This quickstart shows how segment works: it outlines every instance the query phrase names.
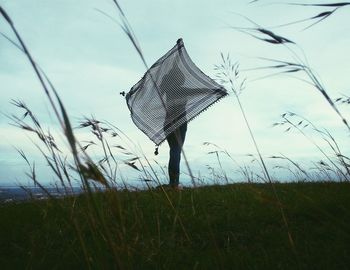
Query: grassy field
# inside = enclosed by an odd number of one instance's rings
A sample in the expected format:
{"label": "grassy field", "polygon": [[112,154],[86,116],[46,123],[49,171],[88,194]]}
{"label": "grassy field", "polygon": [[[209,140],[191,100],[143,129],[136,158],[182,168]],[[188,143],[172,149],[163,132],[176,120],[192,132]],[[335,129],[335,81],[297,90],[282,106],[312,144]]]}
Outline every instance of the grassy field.
{"label": "grassy field", "polygon": [[[134,192],[126,191],[111,191],[95,194],[89,199],[87,195],[42,201],[32,201],[15,204],[4,204],[0,206],[1,221],[0,226],[0,261],[1,269],[174,269],[350,269],[350,183],[325,183],[300,183],[276,184],[277,193],[281,201],[281,206],[277,202],[269,184],[238,184],[185,189],[181,192],[156,190]],[[282,222],[281,207],[285,210],[288,227]]]}

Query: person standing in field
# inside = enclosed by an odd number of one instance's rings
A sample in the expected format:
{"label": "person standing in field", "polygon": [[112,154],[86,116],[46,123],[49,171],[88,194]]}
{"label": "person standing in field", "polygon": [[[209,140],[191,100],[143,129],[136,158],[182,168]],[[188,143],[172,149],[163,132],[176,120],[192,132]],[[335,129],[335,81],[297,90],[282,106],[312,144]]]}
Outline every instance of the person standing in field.
{"label": "person standing in field", "polygon": [[[164,123],[164,130],[168,127],[174,124],[175,120],[184,114],[186,114],[186,108],[187,100],[185,95],[181,95],[183,86],[182,86],[185,81],[185,77],[177,65],[175,64],[167,74],[163,77],[161,82],[159,86],[161,93],[165,93],[165,97],[166,115]],[[181,154],[185,139],[187,130],[187,122],[186,122],[177,128],[171,133],[166,138],[170,149],[169,152],[168,173],[169,177],[169,186],[176,188],[180,187],[179,186],[180,164]],[[172,79],[176,76],[177,80]]]}
{"label": "person standing in field", "polygon": [[169,154],[168,172],[169,176],[169,186],[176,188],[179,188],[180,165],[181,155],[186,136],[187,129],[186,108],[188,100],[193,96],[207,90],[202,88],[188,88],[184,86],[185,82],[185,77],[175,61],[172,67],[167,74],[163,77],[159,87],[160,93],[163,94],[165,103],[166,115],[164,123],[164,131],[170,126],[173,125],[180,119],[185,119],[185,121],[171,133],[166,138],[170,149]]}
{"label": "person standing in field", "polygon": [[223,87],[201,71],[193,62],[190,58],[186,50],[182,39],[180,38],[174,46],[151,66],[144,75],[130,90],[126,96],[126,101],[134,124],[152,140],[156,146],[155,154],[157,155],[159,146],[163,141],[167,140],[170,149],[169,154],[168,172],[169,176],[169,186],[179,188],[180,166],[180,162],[187,131],[187,123],[220,99],[228,95],[227,91]]}

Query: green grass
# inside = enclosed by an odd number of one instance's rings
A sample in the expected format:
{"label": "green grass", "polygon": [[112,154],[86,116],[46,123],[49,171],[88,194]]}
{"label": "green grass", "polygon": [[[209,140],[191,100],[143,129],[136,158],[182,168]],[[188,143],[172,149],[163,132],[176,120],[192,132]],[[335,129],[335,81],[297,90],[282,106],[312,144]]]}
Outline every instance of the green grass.
{"label": "green grass", "polygon": [[[287,217],[289,230],[281,218],[281,209],[277,204],[270,185],[264,184],[239,184],[186,189],[180,192],[168,191],[168,198],[163,191],[118,192],[94,193],[95,206],[85,195],[45,201],[33,201],[16,204],[0,205],[0,261],[1,269],[93,269],[116,269],[116,265],[123,269],[349,269],[350,259],[350,183],[324,183],[299,183],[277,184],[276,188]],[[294,247],[289,240],[288,229],[292,236]],[[103,226],[109,227],[110,235],[103,230]],[[93,213],[98,208],[99,218]]]}

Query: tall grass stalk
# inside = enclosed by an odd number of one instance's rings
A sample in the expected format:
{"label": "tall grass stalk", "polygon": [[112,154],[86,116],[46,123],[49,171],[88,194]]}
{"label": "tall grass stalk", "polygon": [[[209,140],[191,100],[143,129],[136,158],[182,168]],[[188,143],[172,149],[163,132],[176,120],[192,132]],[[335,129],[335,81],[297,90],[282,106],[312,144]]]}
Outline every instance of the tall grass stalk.
{"label": "tall grass stalk", "polygon": [[320,7],[327,8],[327,10],[316,14],[316,15],[303,19],[275,26],[272,28],[277,28],[291,25],[296,24],[298,24],[311,21],[312,23],[303,29],[304,30],[308,29],[312,27],[326,19],[332,15],[338,10],[345,7],[350,5],[350,2],[336,2],[334,3],[287,3],[286,5],[300,6],[305,7]]}
{"label": "tall grass stalk", "polygon": [[[276,74],[269,75],[264,77],[269,77],[278,74],[293,74],[302,72],[309,80],[298,78],[298,79],[314,87],[324,98],[341,120],[350,133],[350,127],[347,120],[340,111],[335,103],[328,93],[325,87],[313,69],[311,68],[305,55],[301,48],[293,41],[283,36],[277,34],[268,29],[265,28],[244,16],[242,16],[255,26],[253,27],[237,27],[231,26],[231,28],[248,35],[258,40],[274,45],[283,45],[291,55],[295,62],[272,59],[261,57],[260,58],[273,64],[265,67],[253,68],[250,70],[267,69],[277,70]],[[299,48],[301,51],[301,55],[298,54],[294,48]]]}
{"label": "tall grass stalk", "polygon": [[239,106],[241,113],[250,135],[252,141],[259,158],[261,165],[262,165],[264,174],[267,179],[273,190],[274,195],[278,203],[282,218],[287,231],[288,237],[292,249],[295,253],[295,246],[294,242],[289,226],[286,216],[276,189],[274,184],[271,178],[268,170],[259,148],[252,130],[247,117],[243,106],[240,99],[240,95],[243,90],[245,86],[245,80],[242,80],[239,84],[239,64],[232,62],[228,54],[226,58],[221,52],[222,65],[216,65],[215,68],[217,71],[217,77],[221,83],[227,85],[233,93]]}
{"label": "tall grass stalk", "polygon": [[[296,130],[307,139],[310,143],[316,147],[321,154],[325,157],[328,162],[334,166],[336,174],[340,174],[342,178],[348,181],[350,176],[349,171],[349,166],[345,159],[347,157],[343,155],[338,144],[335,139],[327,129],[322,130],[314,125],[312,122],[304,117],[292,112],[288,112],[283,114],[282,115],[282,121],[278,123],[274,123],[274,126],[281,126],[288,125],[287,132],[291,131],[292,129]],[[329,146],[342,167],[339,166],[325,151],[321,146],[306,133],[304,129],[310,127],[318,134],[321,135],[323,139]],[[293,118],[298,118],[296,119],[293,122]]]}
{"label": "tall grass stalk", "polygon": [[[134,32],[126,16],[117,0],[112,0],[116,6],[122,23],[120,25],[124,32],[127,36],[136,50],[143,63],[146,70],[149,70],[149,66],[146,61],[140,45]],[[182,147],[181,152],[183,157],[189,174],[192,182],[193,186],[196,186],[195,178],[189,163],[185,152],[183,148]],[[163,108],[166,110],[167,107],[154,78],[153,77],[151,73],[149,73],[151,80],[152,80],[160,100],[161,100]],[[178,135],[176,135],[178,141],[181,142],[181,138],[178,138]]]}

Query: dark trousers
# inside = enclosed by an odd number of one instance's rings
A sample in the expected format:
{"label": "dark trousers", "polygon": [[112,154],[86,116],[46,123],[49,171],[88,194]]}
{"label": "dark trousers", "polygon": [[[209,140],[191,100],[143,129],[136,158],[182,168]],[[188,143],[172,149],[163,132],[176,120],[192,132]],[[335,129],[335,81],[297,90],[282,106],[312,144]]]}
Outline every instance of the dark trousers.
{"label": "dark trousers", "polygon": [[173,132],[167,137],[167,139],[170,149],[170,155],[168,167],[169,179],[169,184],[175,186],[179,184],[180,162],[181,156],[181,152],[185,139],[187,128],[187,123],[185,123]]}

